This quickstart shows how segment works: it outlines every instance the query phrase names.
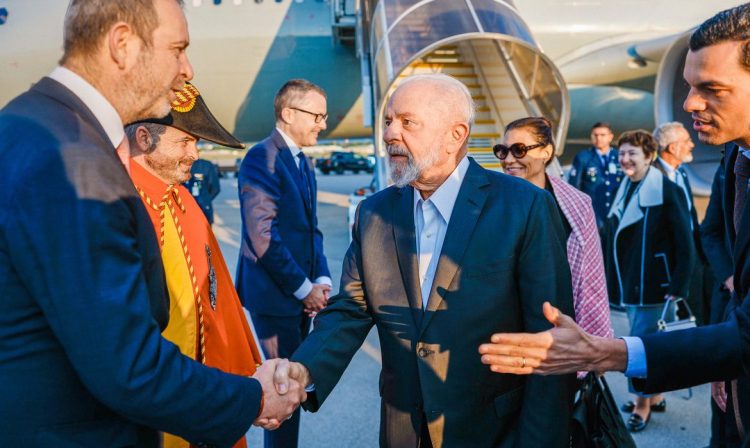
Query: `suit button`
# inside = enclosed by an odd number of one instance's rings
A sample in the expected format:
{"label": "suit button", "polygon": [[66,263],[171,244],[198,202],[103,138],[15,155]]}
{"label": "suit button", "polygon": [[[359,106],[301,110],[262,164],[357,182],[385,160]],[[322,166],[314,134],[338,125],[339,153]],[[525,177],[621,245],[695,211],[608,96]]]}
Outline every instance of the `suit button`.
{"label": "suit button", "polygon": [[418,350],[418,356],[422,358],[424,358],[428,356],[432,353],[432,351],[423,347]]}

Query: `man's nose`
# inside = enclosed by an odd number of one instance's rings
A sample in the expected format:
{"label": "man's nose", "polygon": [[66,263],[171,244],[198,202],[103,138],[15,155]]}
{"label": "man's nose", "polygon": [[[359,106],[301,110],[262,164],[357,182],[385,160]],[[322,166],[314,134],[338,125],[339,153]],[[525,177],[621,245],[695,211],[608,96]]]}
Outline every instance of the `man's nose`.
{"label": "man's nose", "polygon": [[691,88],[683,104],[683,108],[686,112],[690,113],[695,112],[699,112],[705,110],[705,102],[700,96],[696,94],[693,88]]}
{"label": "man's nose", "polygon": [[186,53],[183,53],[182,57],[181,66],[181,73],[186,81],[192,80],[194,76],[193,68],[188,58]]}

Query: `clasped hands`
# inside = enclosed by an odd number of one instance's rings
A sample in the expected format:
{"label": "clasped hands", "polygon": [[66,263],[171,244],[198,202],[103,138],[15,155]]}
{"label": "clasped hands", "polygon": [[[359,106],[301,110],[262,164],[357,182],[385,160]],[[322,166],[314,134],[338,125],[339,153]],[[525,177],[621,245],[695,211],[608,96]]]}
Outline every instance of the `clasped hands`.
{"label": "clasped hands", "polygon": [[289,419],[294,412],[307,398],[306,388],[310,382],[309,374],[306,368],[301,364],[283,359],[269,359],[260,366],[252,377],[259,381],[263,390],[263,409],[253,424],[269,430],[276,430],[285,420]]}
{"label": "clasped hands", "polygon": [[331,289],[331,286],[321,283],[315,283],[309,294],[303,299],[304,309],[305,313],[313,317],[321,310],[326,307]]}

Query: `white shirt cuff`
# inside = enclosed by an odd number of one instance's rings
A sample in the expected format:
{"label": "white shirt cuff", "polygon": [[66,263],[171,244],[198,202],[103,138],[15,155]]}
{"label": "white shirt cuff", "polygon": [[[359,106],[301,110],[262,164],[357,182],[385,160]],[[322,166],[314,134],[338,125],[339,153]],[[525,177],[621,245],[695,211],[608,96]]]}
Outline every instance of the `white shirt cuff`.
{"label": "white shirt cuff", "polygon": [[332,287],[332,281],[330,277],[326,276],[319,276],[315,281],[316,284],[324,284],[330,287]]}
{"label": "white shirt cuff", "polygon": [[304,300],[312,290],[313,288],[312,282],[306,278],[303,283],[293,294],[298,300]]}
{"label": "white shirt cuff", "polygon": [[626,377],[635,378],[647,378],[647,363],[645,347],[640,337],[622,337],[626,344],[628,358],[627,363],[627,367],[624,373]]}

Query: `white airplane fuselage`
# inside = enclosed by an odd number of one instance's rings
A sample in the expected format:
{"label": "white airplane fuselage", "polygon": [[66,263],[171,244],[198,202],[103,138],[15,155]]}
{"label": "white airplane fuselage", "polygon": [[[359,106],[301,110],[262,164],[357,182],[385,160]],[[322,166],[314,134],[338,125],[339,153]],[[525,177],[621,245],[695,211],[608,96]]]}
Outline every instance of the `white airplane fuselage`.
{"label": "white airplane fuselage", "polygon": [[[335,44],[332,35],[329,1],[313,0],[267,0],[257,3],[252,0],[186,0],[185,9],[189,24],[191,43],[188,53],[195,70],[194,84],[200,89],[216,117],[244,141],[255,141],[267,135],[273,126],[273,94],[289,78],[303,77],[319,84],[329,93],[329,138],[372,136],[372,129],[363,126],[363,107],[360,63],[354,48]],[[544,51],[557,64],[571,89],[588,88],[599,70],[606,71],[607,60],[589,56],[604,47],[683,32],[720,10],[743,3],[736,0],[714,0],[710,2],[691,0],[517,0],[515,4]],[[61,55],[63,19],[68,0],[0,0],[0,19],[4,8],[8,12],[4,23],[0,20],[0,107],[53,69]],[[651,111],[653,100],[648,98],[657,64],[617,71],[618,82],[640,89],[639,82],[644,85],[646,106],[639,106],[644,111]],[[570,138],[574,139],[597,118],[586,114],[587,107],[576,107],[574,96]]]}

